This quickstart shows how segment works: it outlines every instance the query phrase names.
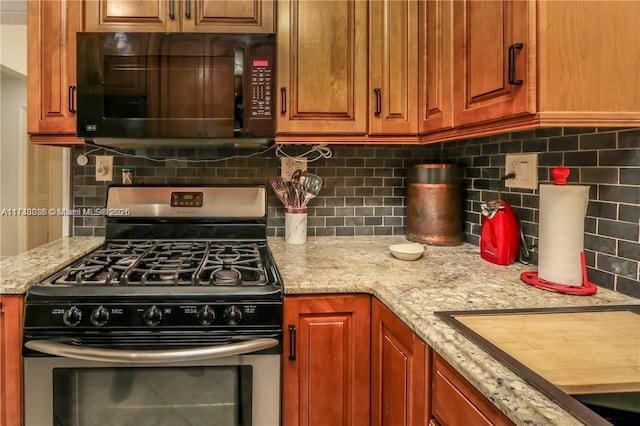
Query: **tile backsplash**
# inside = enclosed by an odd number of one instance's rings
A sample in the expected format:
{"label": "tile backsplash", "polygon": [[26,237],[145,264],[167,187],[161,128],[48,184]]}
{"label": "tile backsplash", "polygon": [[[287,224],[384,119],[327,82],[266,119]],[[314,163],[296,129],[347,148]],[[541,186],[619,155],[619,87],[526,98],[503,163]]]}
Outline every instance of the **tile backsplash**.
{"label": "tile backsplash", "polygon": [[[308,236],[405,235],[407,168],[415,164],[439,162],[454,162],[464,167],[463,194],[463,223],[466,242],[478,245],[481,226],[480,203],[501,196],[511,204],[521,222],[529,248],[537,246],[539,215],[539,190],[505,189],[501,178],[505,173],[505,155],[515,153],[538,153],[538,177],[540,183],[550,183],[550,169],[562,164],[571,169],[568,183],[590,185],[590,197],[585,224],[585,251],[590,281],[600,286],[640,298],[640,129],[584,128],[546,128],[480,138],[425,145],[329,145],[333,156],[308,162],[308,170],[322,177],[325,183],[319,195],[309,203]],[[121,154],[88,145],[73,148],[74,158],[81,154],[89,156],[89,165],[73,165],[73,208],[104,207],[107,183],[95,181],[95,155],[114,155],[114,183],[119,183],[123,166],[133,168],[133,182],[144,184],[268,184],[270,178],[279,175],[280,163],[273,148],[261,153],[215,148],[120,150]],[[268,236],[284,236],[284,212],[280,202],[269,189]],[[73,231],[76,236],[104,235],[104,219],[99,216],[74,216]],[[282,147],[288,155],[299,155],[311,149],[306,145]],[[537,263],[535,251],[531,262]]]}

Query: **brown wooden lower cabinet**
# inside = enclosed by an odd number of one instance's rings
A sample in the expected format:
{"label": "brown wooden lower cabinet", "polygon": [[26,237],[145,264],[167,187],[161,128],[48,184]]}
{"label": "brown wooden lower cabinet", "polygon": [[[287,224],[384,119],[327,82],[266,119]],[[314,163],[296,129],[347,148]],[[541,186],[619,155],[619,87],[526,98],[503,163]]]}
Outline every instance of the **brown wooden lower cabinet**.
{"label": "brown wooden lower cabinet", "polygon": [[395,314],[375,298],[364,295],[312,295],[308,296],[287,296],[284,303],[283,386],[282,425],[288,426],[343,425],[425,426],[514,425],[508,418],[435,352]]}
{"label": "brown wooden lower cabinet", "polygon": [[22,295],[0,295],[0,422],[1,426],[19,426],[23,424],[23,390],[21,346],[22,334],[22,316],[24,299]]}
{"label": "brown wooden lower cabinet", "polygon": [[432,414],[436,425],[447,426],[470,425],[478,426],[483,425],[513,425],[513,423],[492,404],[464,378],[438,355],[434,353],[433,357],[432,394]]}
{"label": "brown wooden lower cabinet", "polygon": [[329,295],[317,296],[286,297],[284,302],[283,377],[283,391],[282,424],[286,426],[349,425],[369,425],[370,357],[370,295]]}
{"label": "brown wooden lower cabinet", "polygon": [[428,405],[430,400],[429,381],[427,377],[429,357],[425,355],[430,350],[423,341],[391,311],[376,299],[372,299],[371,375],[371,426],[386,425],[423,426],[427,424]]}

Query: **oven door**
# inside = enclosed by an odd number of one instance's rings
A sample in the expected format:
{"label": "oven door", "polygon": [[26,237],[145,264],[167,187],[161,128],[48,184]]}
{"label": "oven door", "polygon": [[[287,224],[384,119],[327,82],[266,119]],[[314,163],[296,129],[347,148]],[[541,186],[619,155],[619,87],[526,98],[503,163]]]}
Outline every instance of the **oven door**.
{"label": "oven door", "polygon": [[80,347],[44,341],[26,343],[31,349],[47,353],[65,354],[61,356],[28,356],[24,358],[25,380],[25,420],[27,426],[56,425],[172,425],[234,425],[271,426],[280,424],[280,354],[264,353],[232,354],[242,350],[228,350],[228,346],[218,346],[219,354],[213,353],[214,347],[175,350],[134,351]]}

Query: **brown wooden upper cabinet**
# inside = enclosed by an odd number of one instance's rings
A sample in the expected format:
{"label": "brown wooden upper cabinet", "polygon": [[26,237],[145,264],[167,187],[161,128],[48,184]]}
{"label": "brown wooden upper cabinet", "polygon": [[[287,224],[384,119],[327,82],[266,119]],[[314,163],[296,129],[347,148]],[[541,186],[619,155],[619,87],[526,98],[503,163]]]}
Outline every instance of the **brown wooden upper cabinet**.
{"label": "brown wooden upper cabinet", "polygon": [[537,47],[537,58],[528,66],[538,68],[538,108],[540,121],[542,125],[640,126],[640,45],[637,41],[640,24],[640,1],[607,1],[583,2],[565,1],[537,1],[537,28],[538,32]]}
{"label": "brown wooden upper cabinet", "polygon": [[32,143],[63,144],[83,143],[82,139],[76,138],[76,105],[75,100],[76,78],[76,33],[82,29],[82,4],[80,0],[37,0],[27,2],[27,20],[28,64],[27,89],[28,93],[27,112],[27,127]]}
{"label": "brown wooden upper cabinet", "polygon": [[418,2],[418,22],[419,52],[417,58],[418,62],[418,95],[419,133],[424,134],[453,128],[453,84],[454,80],[453,71],[453,0],[433,0]]}
{"label": "brown wooden upper cabinet", "polygon": [[310,0],[284,0],[278,2],[277,48],[278,52],[277,77],[277,134],[338,134],[365,135],[367,131],[367,27],[368,3],[363,1],[344,0],[334,1]]}
{"label": "brown wooden upper cabinet", "polygon": [[370,97],[369,120],[369,134],[416,134],[418,130],[418,92],[416,88],[418,81],[418,1],[374,0],[370,4],[369,33],[369,93]]}
{"label": "brown wooden upper cabinet", "polygon": [[[640,24],[640,2],[628,1],[507,1],[495,2],[478,0],[444,1],[429,4],[426,18],[422,19],[428,29],[421,33],[421,55],[426,62],[421,77],[421,101],[429,106],[420,109],[422,142],[442,141],[481,136],[531,128],[559,126],[575,127],[590,126],[639,126],[640,120],[640,44],[628,42],[637,38],[637,29]],[[447,37],[453,29],[453,82],[449,84]],[[447,129],[446,113],[450,112],[447,102],[453,107],[453,128]],[[448,20],[446,12],[453,6],[453,21]],[[448,97],[446,90],[453,86],[453,97]]]}
{"label": "brown wooden upper cabinet", "polygon": [[274,16],[274,0],[144,0],[85,0],[85,31],[100,32],[180,32],[219,32],[240,33],[244,32],[259,33],[273,33],[275,29]]}
{"label": "brown wooden upper cabinet", "polygon": [[415,0],[372,0],[368,2],[350,0],[330,1],[287,0],[278,2],[278,77],[279,83],[277,132],[279,141],[286,141],[291,134],[294,141],[302,134],[305,141],[325,141],[336,135],[335,141],[370,141],[379,136],[415,137],[418,132],[418,70],[420,62],[418,29],[419,21],[418,10],[422,2]]}
{"label": "brown wooden upper cabinet", "polygon": [[529,39],[530,7],[536,2],[467,0],[454,2],[454,95],[455,127],[487,121],[506,118],[522,114],[535,114],[535,94],[536,86],[534,70],[528,59],[530,52],[536,45]]}
{"label": "brown wooden upper cabinet", "polygon": [[280,142],[334,143],[394,143],[437,142],[549,126],[639,126],[640,121],[640,44],[628,42],[635,39],[640,21],[640,1],[493,1],[473,0],[397,1],[373,0],[362,2],[345,0],[328,2],[291,0],[278,2],[279,110],[276,139]]}

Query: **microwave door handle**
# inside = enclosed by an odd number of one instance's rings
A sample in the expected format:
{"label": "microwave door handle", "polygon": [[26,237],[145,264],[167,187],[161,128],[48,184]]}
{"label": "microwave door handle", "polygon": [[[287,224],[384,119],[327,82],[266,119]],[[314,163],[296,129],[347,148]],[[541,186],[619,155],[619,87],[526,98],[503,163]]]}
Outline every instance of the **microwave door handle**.
{"label": "microwave door handle", "polygon": [[32,350],[51,355],[75,359],[114,363],[123,363],[147,365],[216,359],[231,356],[248,354],[278,346],[279,340],[271,338],[259,338],[256,339],[232,344],[183,349],[139,351],[85,347],[45,340],[33,340],[25,343],[25,347]]}

